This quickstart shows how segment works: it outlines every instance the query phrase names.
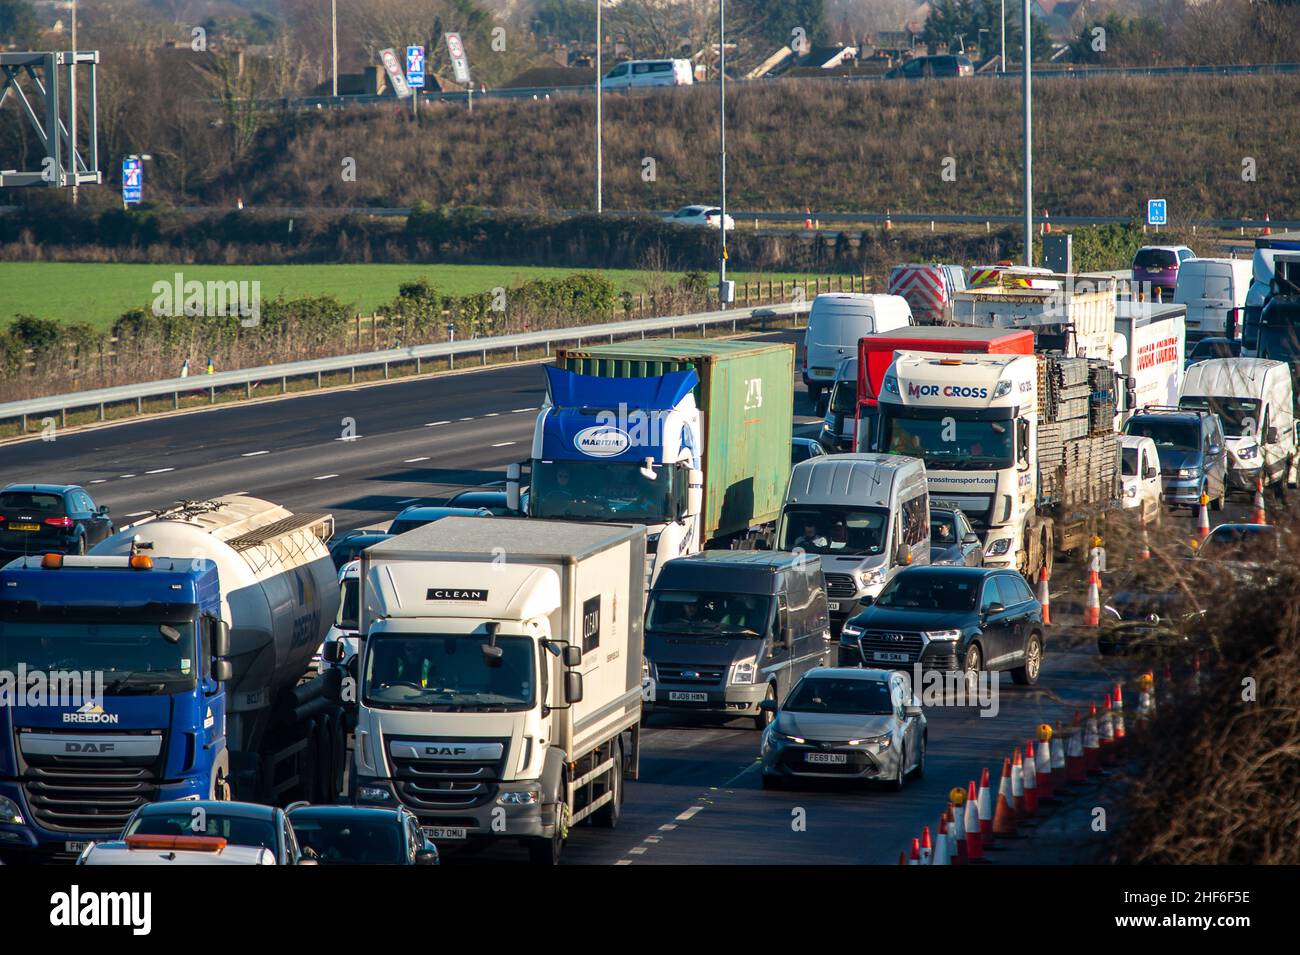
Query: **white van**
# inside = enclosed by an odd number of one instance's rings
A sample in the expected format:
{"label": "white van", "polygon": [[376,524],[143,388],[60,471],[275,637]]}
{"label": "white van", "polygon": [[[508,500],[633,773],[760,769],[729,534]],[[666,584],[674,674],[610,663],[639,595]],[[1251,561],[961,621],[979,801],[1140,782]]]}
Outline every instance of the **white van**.
{"label": "white van", "polygon": [[840,362],[846,357],[857,357],[859,340],[866,335],[893,330],[915,324],[910,307],[903,297],[896,295],[836,292],[819,294],[812,303],[804,341],[802,376],[811,397],[816,402],[822,391],[834,383]]}
{"label": "white van", "polygon": [[614,67],[602,80],[601,87],[605,90],[693,85],[694,80],[693,71],[690,61],[686,59],[665,59],[661,60],[636,60],[623,62]]}
{"label": "white van", "polygon": [[1296,463],[1297,449],[1291,373],[1287,363],[1254,358],[1222,358],[1198,362],[1187,369],[1179,402],[1179,407],[1217,412],[1222,422],[1228,456],[1228,489],[1253,495],[1259,478],[1266,484],[1283,491]]}
{"label": "white van", "polygon": [[1143,524],[1158,526],[1162,521],[1162,485],[1157,448],[1152,438],[1145,436],[1121,435],[1119,439],[1121,460],[1121,502],[1124,509],[1138,509],[1138,516]]}
{"label": "white van", "polygon": [[1252,262],[1246,259],[1218,258],[1193,258],[1181,263],[1172,302],[1187,306],[1186,337],[1189,345],[1204,337],[1241,337],[1242,317],[1252,279]]}
{"label": "white van", "polygon": [[920,459],[897,455],[855,453],[815,457],[793,467],[776,535],[779,549],[820,555],[827,588],[832,628],[836,632],[846,619],[859,611],[862,596],[875,596],[902,567],[929,563],[930,545],[929,501],[924,463]]}

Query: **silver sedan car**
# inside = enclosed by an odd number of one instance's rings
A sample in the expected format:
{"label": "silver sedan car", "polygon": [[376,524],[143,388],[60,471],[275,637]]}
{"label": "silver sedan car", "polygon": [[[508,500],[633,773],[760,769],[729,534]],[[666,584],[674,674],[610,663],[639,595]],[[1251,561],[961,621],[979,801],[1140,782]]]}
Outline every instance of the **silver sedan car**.
{"label": "silver sedan car", "polygon": [[764,732],[760,744],[762,785],[766,788],[779,788],[794,781],[838,779],[878,782],[893,790],[901,789],[906,777],[920,778],[924,772],[928,724],[907,672],[876,669],[821,667],[807,672],[778,708],[768,700],[763,707],[775,710],[774,718]]}

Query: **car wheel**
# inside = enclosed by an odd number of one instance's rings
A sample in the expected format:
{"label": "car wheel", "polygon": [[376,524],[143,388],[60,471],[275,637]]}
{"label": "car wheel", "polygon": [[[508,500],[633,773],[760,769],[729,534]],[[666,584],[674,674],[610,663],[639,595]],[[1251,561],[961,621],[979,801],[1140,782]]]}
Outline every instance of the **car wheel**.
{"label": "car wheel", "polygon": [[[755,728],[760,731],[765,730],[770,724],[774,718],[774,714],[767,710],[760,709],[758,715],[754,718],[755,724]],[[764,697],[764,701],[771,701],[775,702],[777,698],[775,686],[769,684]]]}
{"label": "car wheel", "polygon": [[87,553],[86,539],[84,535],[78,537],[75,552],[78,556],[83,556]]}
{"label": "car wheel", "polygon": [[920,744],[916,765],[912,771],[911,776],[912,780],[920,780],[924,778],[927,746],[927,735],[923,733]]}
{"label": "car wheel", "polygon": [[1014,684],[1030,686],[1036,684],[1041,668],[1043,652],[1041,636],[1035,632],[1030,635],[1026,643],[1024,654],[1024,666],[1010,670]]}
{"label": "car wheel", "polygon": [[972,643],[967,650],[964,659],[963,669],[970,674],[972,672],[977,673],[982,669],[982,653],[978,644]]}

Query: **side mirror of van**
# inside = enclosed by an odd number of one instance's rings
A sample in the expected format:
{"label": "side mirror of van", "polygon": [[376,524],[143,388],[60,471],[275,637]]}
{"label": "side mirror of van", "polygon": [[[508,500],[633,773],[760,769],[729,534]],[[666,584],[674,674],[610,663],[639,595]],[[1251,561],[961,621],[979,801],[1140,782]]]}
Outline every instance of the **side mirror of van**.
{"label": "side mirror of van", "polygon": [[972,532],[968,532],[962,539],[962,544],[964,545],[979,544],[979,536]]}
{"label": "side mirror of van", "polygon": [[1219,456],[1222,452],[1222,447],[1218,444],[1211,444],[1209,447],[1208,452],[1210,456],[1215,457]]}
{"label": "side mirror of van", "polygon": [[1159,476],[1159,472],[1157,468],[1149,465],[1143,474],[1143,479],[1152,479]]}
{"label": "side mirror of van", "polygon": [[1265,433],[1264,440],[1266,444],[1276,444],[1280,440],[1279,429],[1275,427],[1269,427]]}
{"label": "side mirror of van", "polygon": [[784,649],[789,650],[793,649],[794,639],[794,631],[793,627],[787,626],[782,629],[781,636],[782,645]]}
{"label": "side mirror of van", "polygon": [[876,599],[874,595],[867,594],[859,599],[859,605],[865,607],[869,607],[873,605]]}
{"label": "side mirror of van", "polygon": [[565,667],[573,668],[581,665],[582,655],[582,649],[574,645],[567,645],[563,647],[562,654]]}
{"label": "side mirror of van", "polygon": [[907,566],[911,564],[912,559],[909,547],[905,544],[900,544],[897,549],[895,555],[895,563],[900,566]]}

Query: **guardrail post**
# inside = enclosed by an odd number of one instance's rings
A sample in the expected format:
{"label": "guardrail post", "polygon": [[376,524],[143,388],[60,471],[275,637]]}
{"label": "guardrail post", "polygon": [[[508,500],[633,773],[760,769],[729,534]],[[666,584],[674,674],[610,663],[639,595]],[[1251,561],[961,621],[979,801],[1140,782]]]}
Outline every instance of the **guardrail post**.
{"label": "guardrail post", "polygon": [[245,382],[245,391],[247,399],[251,399],[252,385],[251,380]]}
{"label": "guardrail post", "polygon": [[67,426],[67,408],[65,407],[61,409],[61,425],[65,430]]}
{"label": "guardrail post", "polygon": [[519,360],[519,346],[515,344],[514,349],[514,359],[517,363]]}
{"label": "guardrail post", "polygon": [[173,397],[173,410],[177,410],[179,407],[179,392],[174,390]]}
{"label": "guardrail post", "polygon": [[385,361],[383,364],[383,369],[384,379],[387,380],[389,379],[389,362]]}
{"label": "guardrail post", "polygon": [[137,414],[143,414],[143,397],[138,395],[137,400]]}
{"label": "guardrail post", "polygon": [[27,415],[23,414],[21,417],[21,429],[24,434],[27,432]]}
{"label": "guardrail post", "polygon": [[481,349],[481,365],[486,367],[486,353],[487,349],[485,347]]}
{"label": "guardrail post", "polygon": [[282,390],[282,395],[287,393],[287,376],[281,376]]}
{"label": "guardrail post", "polygon": [[322,372],[318,370],[316,374],[316,386],[319,390],[322,386]]}
{"label": "guardrail post", "polygon": [[98,406],[99,408],[99,419],[101,422],[105,420],[105,409],[104,402],[101,401]]}
{"label": "guardrail post", "polygon": [[349,369],[350,373],[350,383],[355,383],[356,379],[356,369],[354,365]]}
{"label": "guardrail post", "polygon": [[209,386],[210,398],[210,404],[215,404],[215,386]]}
{"label": "guardrail post", "polygon": [[417,375],[421,374],[422,368],[422,361],[420,357],[416,355],[416,373]]}

